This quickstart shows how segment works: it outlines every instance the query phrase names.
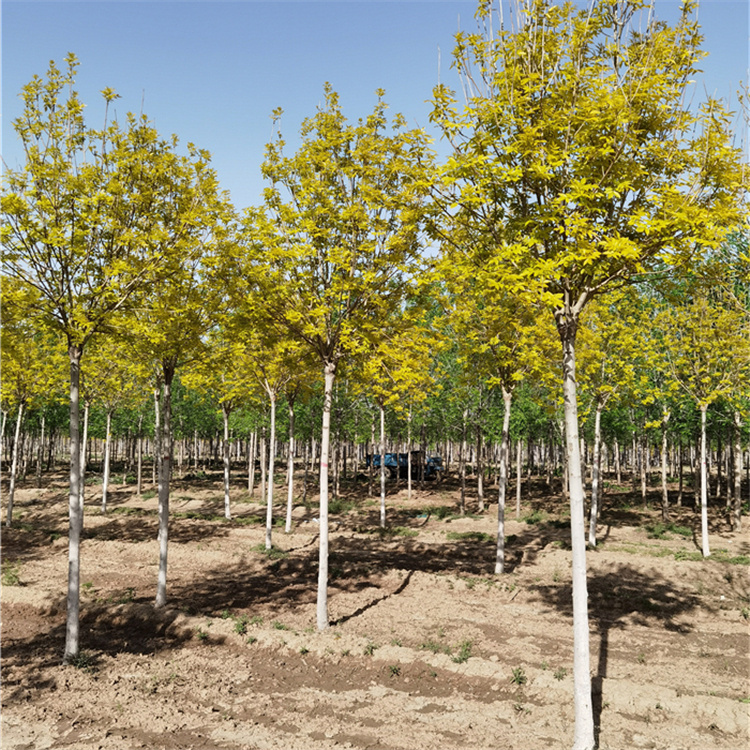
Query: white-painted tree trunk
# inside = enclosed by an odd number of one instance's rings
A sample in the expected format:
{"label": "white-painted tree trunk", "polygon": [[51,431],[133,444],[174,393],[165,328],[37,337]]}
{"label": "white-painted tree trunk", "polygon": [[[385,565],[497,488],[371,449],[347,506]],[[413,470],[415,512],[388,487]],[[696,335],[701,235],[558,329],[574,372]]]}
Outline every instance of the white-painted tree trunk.
{"label": "white-painted tree trunk", "polygon": [[25,404],[22,399],[19,403],[16,424],[11,463],[10,481],[9,488],[6,521],[6,526],[11,528],[12,522],[13,508],[16,478],[20,440],[20,432]]}
{"label": "white-painted tree trunk", "polygon": [[102,494],[101,513],[106,513],[107,508],[108,492],[110,476],[111,427],[111,410],[108,409],[106,419],[105,446],[104,452]]}
{"label": "white-painted tree trunk", "polygon": [[522,482],[522,442],[519,438],[517,442],[516,469],[516,519],[520,518],[521,510]]}
{"label": "white-painted tree trunk", "polygon": [[332,393],[336,367],[335,362],[325,362],[324,367],[324,395],[321,436],[320,461],[319,558],[318,584],[316,613],[318,630],[323,631],[329,627],[327,586],[328,580],[328,552],[329,546],[328,523],[328,472],[330,437],[330,420]]}
{"label": "white-painted tree trunk", "polygon": [[87,460],[88,434],[89,412],[89,402],[85,401],[84,405],[83,426],[83,433],[81,441],[80,454],[79,492],[79,499],[80,513],[78,517],[81,525],[81,533],[83,529],[85,493],[85,483]]}
{"label": "white-painted tree trunk", "polygon": [[502,391],[504,406],[502,436],[500,452],[498,513],[498,526],[496,550],[495,575],[504,573],[505,513],[509,457],[509,429],[512,392],[503,387]]}
{"label": "white-painted tree trunk", "polygon": [[385,454],[385,414],[384,405],[379,403],[380,425],[380,527],[385,529],[386,521],[386,477]]}
{"label": "white-painted tree trunk", "polygon": [[596,530],[599,508],[600,468],[601,440],[601,417],[603,406],[603,402],[597,398],[595,414],[594,441],[593,457],[592,462],[592,476],[591,499],[589,526],[589,545],[594,548],[597,542],[596,537]]}
{"label": "white-painted tree trunk", "polygon": [[286,513],[285,533],[290,533],[292,524],[294,477],[295,434],[294,436],[295,420],[294,401],[289,399],[289,439],[288,462],[287,508]]}
{"label": "white-painted tree trunk", "polygon": [[563,348],[563,380],[565,437],[571,519],[572,577],[574,644],[574,691],[575,725],[573,750],[594,750],[595,740],[591,686],[585,527],[584,509],[585,499],[581,471],[580,448],[578,428],[575,343],[577,322],[571,312],[559,314],[557,322]]}
{"label": "white-painted tree trunk", "polygon": [[734,411],[733,431],[734,443],[734,481],[733,504],[731,516],[732,529],[736,532],[741,531],[742,523],[741,511],[742,505],[741,487],[743,463],[743,454],[741,442],[742,419],[740,411]]}
{"label": "white-painted tree trunk", "polygon": [[700,456],[701,492],[701,525],[702,553],[704,557],[710,556],[709,540],[708,535],[708,516],[707,512],[708,498],[707,448],[706,429],[706,419],[708,404],[702,402],[699,406],[701,414],[701,433]]}
{"label": "white-painted tree trunk", "polygon": [[164,377],[162,403],[162,420],[160,432],[160,443],[157,447],[160,455],[159,466],[158,500],[159,528],[159,562],[155,606],[159,608],[166,605],[167,597],[168,540],[169,522],[170,480],[172,455],[171,410],[171,385],[174,374],[174,365],[170,363],[164,365]]}
{"label": "white-painted tree trunk", "polygon": [[224,491],[224,516],[227,520],[231,520],[230,489],[230,450],[229,419],[231,411],[231,406],[226,402],[222,403],[223,425],[223,469]]}
{"label": "white-painted tree trunk", "polygon": [[81,463],[80,456],[81,448],[79,432],[79,396],[81,347],[69,343],[70,389],[70,465],[68,577],[66,631],[66,636],[63,659],[64,665],[78,658],[79,652],[80,563],[80,543],[82,524],[82,513],[79,489]]}
{"label": "white-painted tree trunk", "polygon": [[668,457],[668,445],[667,426],[671,415],[670,410],[663,406],[662,428],[661,465],[662,505],[662,520],[666,523],[669,519],[668,471],[667,463]]}
{"label": "white-painted tree trunk", "polygon": [[267,388],[270,401],[270,427],[269,456],[267,478],[267,510],[266,515],[265,548],[269,551],[272,547],[273,504],[274,482],[275,447],[276,439],[275,434],[276,424],[276,393],[271,388]]}
{"label": "white-painted tree trunk", "polygon": [[412,409],[410,404],[407,419],[407,495],[407,499],[411,501],[412,493],[412,431],[411,433],[412,425]]}
{"label": "white-painted tree trunk", "polygon": [[42,484],[42,469],[44,448],[45,430],[46,421],[43,413],[41,419],[39,440],[37,445],[36,466],[36,480],[37,488],[41,488]]}
{"label": "white-painted tree trunk", "polygon": [[142,469],[143,447],[143,438],[142,431],[143,415],[140,413],[138,423],[137,448],[137,486],[136,491],[138,496],[140,497],[142,492]]}

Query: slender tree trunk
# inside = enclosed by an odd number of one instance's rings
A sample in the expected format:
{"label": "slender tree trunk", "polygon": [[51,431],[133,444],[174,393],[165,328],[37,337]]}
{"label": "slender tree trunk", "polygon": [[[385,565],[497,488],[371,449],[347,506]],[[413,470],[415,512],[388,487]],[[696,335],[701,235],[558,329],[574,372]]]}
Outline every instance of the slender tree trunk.
{"label": "slender tree trunk", "polygon": [[288,397],[289,423],[289,439],[288,462],[287,513],[286,514],[285,533],[290,533],[292,524],[293,498],[294,482],[294,466],[295,444],[294,425],[295,421],[294,400]]}
{"label": "slender tree trunk", "polygon": [[106,513],[107,507],[108,491],[110,475],[110,462],[111,440],[111,410],[107,409],[104,457],[102,493],[101,513]]}
{"label": "slender tree trunk", "polygon": [[319,521],[320,525],[319,542],[319,562],[317,604],[316,609],[318,630],[323,631],[329,627],[327,586],[328,582],[328,552],[329,546],[328,523],[328,467],[329,459],[331,402],[336,366],[336,362],[325,362],[324,367],[324,396],[322,422],[320,454],[320,498]]}
{"label": "slender tree trunk", "polygon": [[374,483],[373,479],[374,475],[374,459],[376,446],[375,435],[375,417],[373,412],[371,423],[370,461],[368,468],[368,497],[372,497],[374,493]]}
{"label": "slender tree trunk", "polygon": [[45,416],[43,413],[41,417],[40,434],[39,441],[37,446],[36,465],[36,482],[37,488],[42,488],[42,468],[44,448],[45,430]]}
{"label": "slender tree trunk", "polygon": [[143,446],[142,424],[143,420],[143,415],[140,413],[138,423],[137,448],[137,489],[136,487],[137,494],[140,498],[142,491],[142,468]]}
{"label": "slender tree trunk", "polygon": [[264,424],[261,432],[260,445],[260,477],[261,481],[260,486],[261,503],[266,495],[267,467],[267,451],[266,428]]}
{"label": "slender tree trunk", "polygon": [[85,401],[84,405],[83,426],[83,434],[81,442],[80,457],[79,490],[79,501],[80,511],[79,520],[81,524],[81,534],[83,529],[85,492],[85,482],[87,462],[88,431],[89,415],[89,402]]}
{"label": "slender tree trunk", "polygon": [[708,404],[703,403],[699,405],[701,413],[701,434],[700,463],[701,485],[701,521],[702,543],[702,553],[704,557],[710,556],[708,533],[708,519],[707,515],[708,497],[707,449],[706,432],[706,416]]}
{"label": "slender tree trunk", "polygon": [[152,485],[156,485],[159,475],[159,469],[161,453],[161,387],[158,383],[154,389],[154,401],[155,417],[153,454],[152,477]]}
{"label": "slender tree trunk", "polygon": [[505,513],[509,458],[509,430],[512,393],[503,386],[502,391],[504,407],[501,449],[500,457],[499,478],[498,525],[496,552],[495,575],[504,573]]}
{"label": "slender tree trunk", "polygon": [[516,445],[516,519],[520,518],[521,510],[522,482],[522,440],[519,438]]}
{"label": "slender tree trunk", "polygon": [[480,512],[484,512],[485,508],[484,497],[484,488],[483,484],[484,478],[484,468],[482,458],[482,438],[481,425],[477,422],[476,431],[476,451],[477,473],[477,489],[478,507]]}
{"label": "slender tree trunk", "polygon": [[621,470],[620,451],[619,446],[619,442],[616,437],[614,440],[614,455],[615,469],[618,487],[622,484]]}
{"label": "slender tree trunk", "polygon": [[381,501],[380,506],[380,528],[385,528],[386,522],[386,477],[385,454],[386,450],[385,441],[385,411],[383,403],[379,404],[380,424],[380,497]]}
{"label": "slender tree trunk", "polygon": [[460,496],[460,514],[465,516],[466,508],[466,468],[467,460],[466,456],[467,450],[467,439],[466,434],[467,430],[468,408],[465,408],[462,417],[462,433],[459,462],[459,468],[461,485]]}
{"label": "slender tree trunk", "polygon": [[303,461],[304,470],[303,473],[303,491],[302,500],[303,504],[307,502],[309,466],[309,453],[310,447],[308,441],[305,441]]}
{"label": "slender tree trunk", "polygon": [[597,547],[596,530],[599,508],[600,468],[601,438],[601,416],[604,404],[598,397],[597,399],[595,415],[594,440],[594,445],[592,463],[592,474],[591,501],[589,525],[589,538],[588,542],[591,547]]}
{"label": "slender tree trunk", "polygon": [[224,431],[223,438],[223,466],[224,470],[223,474],[224,484],[224,516],[227,520],[231,520],[230,493],[230,471],[231,465],[230,452],[229,419],[231,411],[231,406],[226,402],[222,402],[223,426]]}
{"label": "slender tree trunk", "polygon": [[640,478],[641,496],[645,507],[647,504],[647,481],[646,458],[647,449],[645,436],[641,435],[638,442],[639,465],[640,471]]}
{"label": "slender tree trunk", "polygon": [[163,374],[162,421],[160,431],[160,440],[157,448],[160,457],[159,464],[158,502],[159,524],[159,563],[155,606],[159,608],[166,605],[167,597],[167,577],[170,483],[172,455],[171,408],[171,386],[175,371],[175,363],[166,361],[163,365]]}
{"label": "slender tree trunk", "polygon": [[16,423],[11,464],[10,480],[8,498],[6,524],[7,528],[12,526],[12,519],[15,487],[20,441],[20,430],[22,422],[25,403],[22,399],[19,404]]}
{"label": "slender tree trunk", "polygon": [[251,433],[250,440],[250,445],[248,451],[248,494],[252,497],[254,490],[255,468],[255,460],[258,438],[257,429]]}
{"label": "slender tree trunk", "polygon": [[267,498],[266,526],[265,537],[265,548],[269,551],[272,547],[273,502],[274,484],[275,446],[276,436],[276,394],[272,389],[267,387],[267,391],[270,399],[270,430],[269,453],[268,471]]}
{"label": "slender tree trunk", "polygon": [[585,526],[584,513],[584,495],[579,448],[575,348],[577,321],[570,310],[558,315],[557,322],[563,349],[563,377],[565,437],[570,496],[574,645],[574,693],[575,715],[574,750],[592,750],[595,745],[594,725],[591,686]]}
{"label": "slender tree trunk", "polygon": [[667,427],[671,414],[665,406],[663,409],[662,426],[661,471],[662,497],[662,519],[665,523],[669,521],[669,504],[667,467],[668,451],[668,444]]}
{"label": "slender tree trunk", "polygon": [[412,409],[411,403],[408,410],[407,423],[407,498],[410,502],[412,495]]}
{"label": "slender tree trunk", "polygon": [[82,511],[80,503],[79,483],[81,479],[81,448],[79,432],[79,399],[80,367],[82,347],[69,343],[70,389],[70,468],[68,578],[66,632],[63,663],[67,664],[78,658],[79,652],[80,558],[80,544],[82,524]]}
{"label": "slender tree trunk", "polygon": [[734,481],[733,504],[731,520],[733,529],[736,533],[741,531],[742,522],[741,513],[742,503],[741,490],[743,453],[741,443],[741,437],[742,421],[740,411],[734,411],[733,431],[734,443]]}

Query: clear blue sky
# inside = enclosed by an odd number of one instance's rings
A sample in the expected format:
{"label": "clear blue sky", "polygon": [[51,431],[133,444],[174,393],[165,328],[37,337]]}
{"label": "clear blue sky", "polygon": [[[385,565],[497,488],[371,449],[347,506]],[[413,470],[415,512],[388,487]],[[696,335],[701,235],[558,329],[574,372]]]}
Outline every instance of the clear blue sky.
{"label": "clear blue sky", "polygon": [[[122,96],[117,105],[118,116],[143,109],[164,137],[175,132],[183,143],[190,141],[210,151],[220,180],[239,209],[259,202],[263,183],[259,171],[264,146],[271,136],[271,111],[278,106],[285,110],[282,128],[291,145],[302,118],[313,114],[328,80],[339,93],[344,112],[351,121],[368,114],[375,102],[374,90],[384,87],[391,112],[402,112],[411,124],[428,127],[429,97],[438,77],[439,49],[442,81],[455,87],[457,83],[450,66],[454,34],[460,24],[466,30],[474,29],[475,0],[341,0],[337,2],[295,1],[147,0],[82,2],[23,0],[2,0],[2,157],[10,167],[19,166],[20,153],[11,122],[21,111],[18,93],[34,74],[44,75],[51,58],[61,63],[67,52],[75,52],[80,61],[78,88],[92,123],[98,125],[101,114],[98,91],[111,86]],[[702,0],[699,15],[709,56],[701,85],[711,94],[732,99],[741,79],[748,81],[749,0]],[[657,14],[668,21],[674,20],[679,6],[678,0],[657,0]]]}

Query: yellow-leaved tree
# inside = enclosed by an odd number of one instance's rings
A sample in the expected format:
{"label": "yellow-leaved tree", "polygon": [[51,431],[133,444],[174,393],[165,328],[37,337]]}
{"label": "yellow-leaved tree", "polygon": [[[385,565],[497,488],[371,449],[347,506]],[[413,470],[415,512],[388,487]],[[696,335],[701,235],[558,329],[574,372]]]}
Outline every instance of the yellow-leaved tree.
{"label": "yellow-leaved tree", "polygon": [[477,246],[481,251],[489,245],[497,257],[495,283],[512,294],[533,299],[554,317],[562,347],[565,436],[570,492],[573,578],[575,722],[573,750],[589,750],[596,745],[590,673],[584,496],[581,472],[576,383],[576,337],[583,308],[596,296],[660,264],[685,263],[698,248],[719,242],[726,228],[736,225],[742,182],[739,152],[732,147],[731,119],[721,104],[711,99],[698,108],[687,107],[686,89],[702,55],[694,2],[686,1],[674,27],[655,20],[645,0],[600,0],[585,7],[546,0],[516,1],[509,19],[502,17],[503,5],[483,0],[479,5],[480,32],[457,35],[455,59],[468,99],[462,108],[445,85],[435,88],[433,117],[454,149],[444,168],[442,201],[453,222],[466,226],[465,233],[486,236]]}

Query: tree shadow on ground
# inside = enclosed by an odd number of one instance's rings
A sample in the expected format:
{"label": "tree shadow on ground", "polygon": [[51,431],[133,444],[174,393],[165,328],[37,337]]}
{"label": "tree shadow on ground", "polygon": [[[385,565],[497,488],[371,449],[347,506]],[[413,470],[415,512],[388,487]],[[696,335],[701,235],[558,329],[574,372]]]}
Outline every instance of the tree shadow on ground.
{"label": "tree shadow on ground", "polygon": [[[675,589],[673,582],[653,572],[646,578],[643,570],[626,564],[619,564],[615,569],[602,572],[590,571],[588,578],[589,610],[589,624],[598,630],[599,638],[596,672],[592,680],[592,696],[595,725],[596,743],[598,747],[602,711],[603,707],[602,694],[603,683],[606,678],[609,656],[609,638],[612,630],[624,628],[630,622],[652,628],[656,624],[677,634],[688,634],[692,627],[674,621],[680,616],[692,611],[700,605],[698,597],[688,592]],[[541,600],[572,619],[572,588],[570,584],[548,585],[539,584],[532,587]]]}

